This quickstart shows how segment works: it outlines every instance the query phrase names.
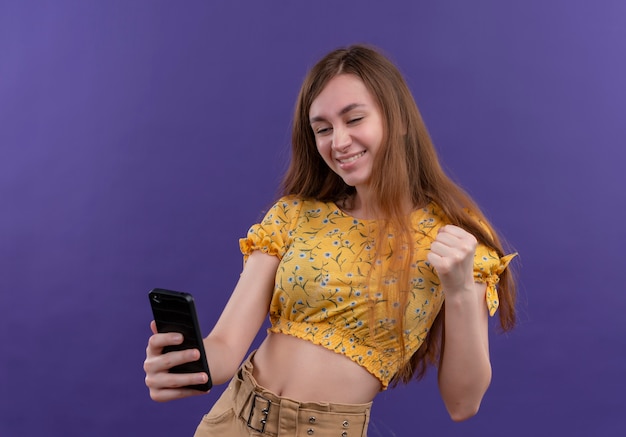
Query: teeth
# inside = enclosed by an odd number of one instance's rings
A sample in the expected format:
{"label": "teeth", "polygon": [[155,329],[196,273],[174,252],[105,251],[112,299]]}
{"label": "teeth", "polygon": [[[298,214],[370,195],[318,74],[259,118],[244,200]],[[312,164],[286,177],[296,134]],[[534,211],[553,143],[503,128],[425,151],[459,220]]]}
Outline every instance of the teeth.
{"label": "teeth", "polygon": [[354,161],[364,155],[365,151],[362,152],[350,158],[342,160],[339,160],[340,163],[349,163]]}

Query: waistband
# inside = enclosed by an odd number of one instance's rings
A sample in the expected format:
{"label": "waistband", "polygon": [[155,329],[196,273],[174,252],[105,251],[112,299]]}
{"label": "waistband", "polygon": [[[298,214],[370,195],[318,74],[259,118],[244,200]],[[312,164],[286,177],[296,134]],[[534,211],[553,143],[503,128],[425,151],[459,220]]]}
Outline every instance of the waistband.
{"label": "waistband", "polygon": [[372,403],[362,404],[349,404],[302,402],[279,396],[272,392],[258,385],[252,374],[253,367],[251,354],[243,364],[231,382],[236,415],[245,422],[248,427],[257,432],[273,436],[316,435],[335,435],[339,437],[358,436],[365,435],[368,423]]}

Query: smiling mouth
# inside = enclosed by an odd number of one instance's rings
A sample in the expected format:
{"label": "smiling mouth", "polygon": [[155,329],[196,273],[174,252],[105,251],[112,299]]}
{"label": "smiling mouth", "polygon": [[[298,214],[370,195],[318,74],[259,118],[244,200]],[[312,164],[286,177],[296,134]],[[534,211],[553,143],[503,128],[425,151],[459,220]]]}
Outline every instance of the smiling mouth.
{"label": "smiling mouth", "polygon": [[360,152],[360,153],[349,158],[338,160],[339,163],[344,164],[350,163],[355,161],[361,157],[367,152],[365,151]]}

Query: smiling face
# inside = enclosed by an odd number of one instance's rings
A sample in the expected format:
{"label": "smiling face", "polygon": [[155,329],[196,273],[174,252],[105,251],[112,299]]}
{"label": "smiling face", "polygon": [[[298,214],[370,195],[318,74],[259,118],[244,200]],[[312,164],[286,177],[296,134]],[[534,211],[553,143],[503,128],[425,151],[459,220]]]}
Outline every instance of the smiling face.
{"label": "smiling face", "polygon": [[342,178],[346,184],[354,187],[361,193],[369,187],[374,161],[383,141],[383,121],[377,102],[361,80],[357,76],[350,74],[340,74],[331,79],[311,104],[309,112],[309,121],[315,137],[317,149],[329,168]]}

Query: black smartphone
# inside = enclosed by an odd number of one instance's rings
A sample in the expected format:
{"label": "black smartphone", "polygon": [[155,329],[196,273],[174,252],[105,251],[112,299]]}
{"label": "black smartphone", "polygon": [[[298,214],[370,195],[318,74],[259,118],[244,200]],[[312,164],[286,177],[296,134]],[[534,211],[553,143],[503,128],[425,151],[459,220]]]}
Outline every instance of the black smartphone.
{"label": "black smartphone", "polygon": [[198,349],[201,357],[196,361],[176,366],[170,369],[170,373],[190,373],[203,372],[208,375],[208,383],[187,386],[191,388],[202,391],[207,391],[213,386],[204,348],[203,339],[198,322],[193,296],[188,293],[156,288],[149,291],[149,298],[158,333],[177,332],[183,334],[183,342],[179,345],[164,347],[163,353],[174,351],[190,349]]}

